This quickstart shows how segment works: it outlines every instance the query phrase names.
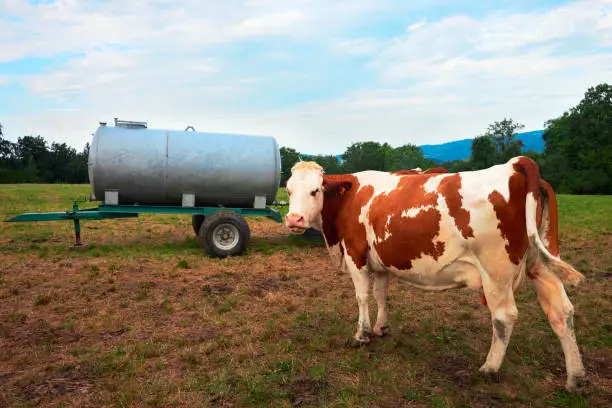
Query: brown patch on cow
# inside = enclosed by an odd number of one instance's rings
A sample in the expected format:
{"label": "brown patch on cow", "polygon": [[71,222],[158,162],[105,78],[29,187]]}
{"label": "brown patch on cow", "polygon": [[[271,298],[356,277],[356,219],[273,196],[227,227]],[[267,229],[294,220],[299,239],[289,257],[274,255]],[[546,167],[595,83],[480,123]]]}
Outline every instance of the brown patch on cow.
{"label": "brown patch on cow", "polygon": [[431,168],[424,171],[423,174],[438,174],[449,173],[449,171],[445,168],[441,167],[437,167],[435,168]]}
{"label": "brown patch on cow", "polygon": [[524,157],[519,157],[513,165],[515,171],[522,174],[526,179],[525,181],[526,185],[526,193],[532,193],[537,200],[539,195],[540,183],[540,175],[539,168],[536,162],[530,158]]}
{"label": "brown patch on cow", "polygon": [[361,269],[367,263],[368,245],[365,225],[359,222],[359,217],[362,208],[372,197],[374,193],[374,187],[369,185],[364,187],[359,191],[354,191],[351,197],[347,197],[347,205],[343,207],[338,217],[341,237],[343,238],[347,254],[351,257],[357,268]]}
{"label": "brown patch on cow", "polygon": [[509,180],[509,188],[510,194],[508,202],[499,191],[493,191],[488,197],[493,206],[499,221],[498,228],[501,231],[502,235],[508,242],[505,247],[510,258],[511,262],[518,265],[529,245],[526,228],[525,209],[526,187],[525,176],[521,173],[514,173]]}
{"label": "brown patch on cow", "polygon": [[442,167],[437,167],[435,168],[431,168],[423,171],[415,170],[416,169],[399,170],[391,172],[391,174],[396,175],[402,176],[403,175],[410,175],[433,174],[437,174],[448,173],[450,172],[446,169]]}
{"label": "brown patch on cow", "polygon": [[462,234],[464,238],[474,237],[473,229],[469,226],[470,220],[470,213],[466,209],[462,207],[462,197],[459,191],[461,187],[461,176],[458,174],[446,177],[441,181],[438,189],[444,197],[449,210],[449,214],[454,220],[457,227]]}
{"label": "brown patch on cow", "polygon": [[391,174],[396,175],[402,176],[403,175],[413,175],[422,174],[422,171],[411,169],[407,169],[405,170],[398,170],[391,172]]}
{"label": "brown patch on cow", "polygon": [[350,175],[341,175],[329,176],[325,175],[323,184],[326,191],[322,212],[323,232],[330,247],[337,244],[344,239],[345,250],[359,269],[366,265],[367,257],[368,246],[365,227],[359,220],[361,209],[372,197],[375,189],[371,186],[364,186],[361,190],[357,177]]}
{"label": "brown patch on cow", "polygon": [[344,198],[344,193],[340,193],[335,189],[339,186],[338,182],[342,182],[345,186],[350,182],[352,190],[354,182],[356,184],[355,188],[358,188],[358,183],[356,177],[349,175],[336,175],[332,176],[328,175],[323,175],[324,201],[322,211],[322,216],[323,232],[329,246],[334,246],[338,244],[340,240],[336,226],[337,217]]}
{"label": "brown patch on cow", "polygon": [[[402,269],[411,269],[413,260],[417,259],[424,255],[429,255],[436,259],[444,253],[444,242],[435,242],[435,238],[439,234],[441,215],[437,208],[438,192],[425,192],[424,185],[430,177],[424,176],[402,177],[396,189],[388,194],[382,194],[374,198],[369,211],[369,218],[379,242],[375,244],[376,250],[384,264]],[[401,213],[408,209],[421,207],[430,206],[432,208],[422,209],[413,217],[403,217]],[[388,239],[383,240],[387,232],[391,235]],[[389,215],[391,217],[387,228],[387,222]]]}
{"label": "brown patch on cow", "polygon": [[[558,224],[558,206],[556,196],[554,191],[550,184],[544,180],[540,180],[540,183],[545,193],[546,199],[542,196],[538,202],[546,203],[547,209],[547,216],[548,214],[547,225],[546,238],[548,242],[548,249],[551,254],[555,256],[559,256],[559,247]],[[540,221],[537,226],[540,227]]]}

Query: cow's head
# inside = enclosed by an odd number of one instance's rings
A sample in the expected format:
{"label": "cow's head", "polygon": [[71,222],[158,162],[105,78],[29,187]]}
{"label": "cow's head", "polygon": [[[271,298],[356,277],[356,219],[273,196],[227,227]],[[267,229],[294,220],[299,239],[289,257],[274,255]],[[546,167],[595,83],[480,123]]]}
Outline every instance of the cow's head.
{"label": "cow's head", "polygon": [[288,180],[286,185],[289,198],[289,209],[286,219],[286,224],[293,232],[298,233],[310,228],[321,230],[322,226],[322,213],[324,201],[324,195],[337,194],[342,194],[351,187],[351,183],[346,181],[339,181],[331,180],[329,176],[324,176],[324,171],[322,167],[315,162],[299,162],[291,169],[291,176]]}

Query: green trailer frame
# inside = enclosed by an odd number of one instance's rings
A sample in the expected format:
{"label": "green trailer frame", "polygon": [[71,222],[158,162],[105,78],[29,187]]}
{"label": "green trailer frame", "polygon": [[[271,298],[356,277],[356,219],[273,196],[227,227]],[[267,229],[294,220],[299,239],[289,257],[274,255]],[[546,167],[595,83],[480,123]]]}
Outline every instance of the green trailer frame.
{"label": "green trailer frame", "polygon": [[[74,200],[72,210],[56,212],[23,213],[4,221],[7,222],[35,222],[58,221],[73,221],[75,236],[75,244],[72,249],[84,249],[88,247],[81,242],[81,220],[97,220],[131,218],[138,217],[140,213],[191,215],[195,233],[205,241],[203,246],[210,255],[223,256],[241,253],[246,247],[246,242],[241,243],[237,250],[220,250],[214,246],[215,240],[211,236],[211,232],[204,230],[213,228],[218,229],[225,225],[238,234],[242,240],[251,238],[248,226],[242,217],[265,217],[282,224],[282,217],[279,211],[270,207],[260,208],[241,208],[213,207],[188,207],[165,205],[110,205],[102,204],[94,208],[79,209],[79,204],[88,200]],[[214,225],[204,225],[204,218],[214,218]],[[196,217],[200,217],[196,227]]]}

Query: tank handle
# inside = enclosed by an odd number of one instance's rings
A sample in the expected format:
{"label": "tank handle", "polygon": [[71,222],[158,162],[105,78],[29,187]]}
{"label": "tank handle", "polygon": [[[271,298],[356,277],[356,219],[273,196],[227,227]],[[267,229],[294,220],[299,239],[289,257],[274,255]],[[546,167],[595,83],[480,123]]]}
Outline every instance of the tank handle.
{"label": "tank handle", "polygon": [[190,125],[186,127],[185,130],[186,131],[190,130],[191,128],[191,131],[195,132],[195,130],[193,126]]}

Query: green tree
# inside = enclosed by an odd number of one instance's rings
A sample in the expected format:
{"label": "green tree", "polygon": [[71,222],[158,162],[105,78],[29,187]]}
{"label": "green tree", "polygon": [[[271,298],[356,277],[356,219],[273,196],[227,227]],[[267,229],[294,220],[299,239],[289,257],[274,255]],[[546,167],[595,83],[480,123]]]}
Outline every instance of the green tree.
{"label": "green tree", "polygon": [[553,186],[561,192],[583,194],[612,194],[612,86],[605,82],[594,87],[588,88],[578,105],[565,112],[559,117],[546,122],[543,136],[545,143],[545,152],[548,157],[544,162],[542,171],[543,177],[550,181]]}
{"label": "green tree", "polygon": [[291,174],[291,169],[296,162],[300,161],[300,154],[295,149],[288,147],[280,147],[281,165],[281,185],[285,185]]}
{"label": "green tree", "polygon": [[316,162],[323,167],[326,174],[340,174],[343,172],[343,168],[339,160],[336,156],[332,155],[318,155],[314,156],[309,156],[304,158],[304,160],[311,160]]}
{"label": "green tree", "polygon": [[471,145],[471,156],[470,158],[471,166],[474,170],[479,169],[483,169],[491,166],[496,163],[498,155],[496,149],[495,143],[493,139],[490,135],[482,135],[473,139]]}
{"label": "green tree", "polygon": [[419,147],[411,144],[407,144],[402,146],[388,150],[385,160],[385,170],[389,171],[393,171],[417,168],[425,169],[435,166],[434,162],[424,157],[422,149]]}
{"label": "green tree", "polygon": [[67,182],[72,183],[77,182],[77,176],[74,171],[74,167],[77,160],[77,153],[75,149],[70,147],[65,143],[60,144],[53,142],[49,153],[50,173],[51,180],[46,180],[49,182]]}
{"label": "green tree", "polygon": [[32,154],[27,153],[24,159],[23,167],[17,176],[17,182],[33,183],[37,183],[41,181],[39,176],[39,172]]}
{"label": "green tree", "polygon": [[51,156],[44,138],[40,136],[25,136],[18,138],[16,145],[16,151],[17,157],[21,162],[23,167],[28,166],[28,156],[31,156],[31,159],[37,170],[38,178],[44,182],[53,182],[53,172],[51,168]]}
{"label": "green tree", "polygon": [[382,171],[386,169],[386,159],[389,153],[392,149],[391,146],[386,143],[381,145],[380,143],[368,141],[370,142],[362,142],[354,143],[348,147],[343,156],[344,163],[343,163],[345,172],[351,172],[349,173],[367,170],[378,170]]}
{"label": "green tree", "polygon": [[506,161],[513,157],[521,155],[521,151],[523,144],[521,140],[514,139],[518,130],[524,128],[524,124],[517,123],[510,119],[505,118],[502,120],[494,123],[488,126],[487,131],[484,135],[490,137],[494,143],[497,157],[496,158],[496,163],[501,163]]}

